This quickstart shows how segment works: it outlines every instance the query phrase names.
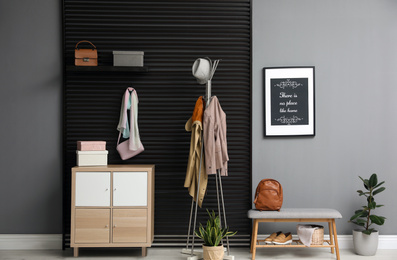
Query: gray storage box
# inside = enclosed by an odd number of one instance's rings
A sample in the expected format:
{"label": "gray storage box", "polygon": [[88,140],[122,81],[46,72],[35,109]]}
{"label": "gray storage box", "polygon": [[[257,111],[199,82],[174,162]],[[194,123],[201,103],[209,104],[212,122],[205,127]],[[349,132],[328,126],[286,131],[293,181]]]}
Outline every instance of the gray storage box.
{"label": "gray storage box", "polygon": [[143,65],[143,60],[144,52],[142,51],[113,51],[113,66],[137,66],[142,67]]}

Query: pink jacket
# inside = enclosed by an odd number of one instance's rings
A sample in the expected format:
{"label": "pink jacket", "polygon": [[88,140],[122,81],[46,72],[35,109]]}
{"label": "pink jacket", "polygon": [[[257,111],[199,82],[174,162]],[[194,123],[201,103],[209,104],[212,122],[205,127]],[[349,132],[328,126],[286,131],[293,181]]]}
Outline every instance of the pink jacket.
{"label": "pink jacket", "polygon": [[213,96],[211,101],[208,107],[204,110],[203,130],[204,144],[205,156],[206,174],[216,174],[216,170],[220,169],[222,177],[228,175],[228,171],[227,167],[229,158],[227,149],[226,128],[226,115],[222,109],[216,96]]}

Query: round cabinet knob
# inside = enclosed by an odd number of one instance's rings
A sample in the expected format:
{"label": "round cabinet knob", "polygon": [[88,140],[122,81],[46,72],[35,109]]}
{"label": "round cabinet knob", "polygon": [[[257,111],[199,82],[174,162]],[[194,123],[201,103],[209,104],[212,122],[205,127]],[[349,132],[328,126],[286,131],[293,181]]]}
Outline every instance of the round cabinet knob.
{"label": "round cabinet knob", "polygon": [[105,228],[108,228],[108,225],[105,225]]}
{"label": "round cabinet knob", "polygon": [[114,225],[114,228],[116,228],[116,225]]}
{"label": "round cabinet knob", "polygon": [[116,188],[114,188],[114,191],[116,191]]}
{"label": "round cabinet knob", "polygon": [[108,191],[110,189],[106,188],[105,191]]}

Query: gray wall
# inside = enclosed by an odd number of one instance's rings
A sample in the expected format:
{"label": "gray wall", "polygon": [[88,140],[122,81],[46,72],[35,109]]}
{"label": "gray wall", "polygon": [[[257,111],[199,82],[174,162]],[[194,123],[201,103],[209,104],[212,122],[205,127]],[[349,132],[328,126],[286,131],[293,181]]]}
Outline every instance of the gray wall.
{"label": "gray wall", "polygon": [[[397,15],[397,2],[393,0],[370,1],[366,0],[298,0],[253,0],[253,190],[262,178],[277,178],[284,187],[284,207],[331,207],[340,210],[345,218],[337,222],[339,234],[350,234],[353,225],[346,222],[355,209],[364,204],[354,191],[361,188],[357,175],[368,176],[375,171],[386,182],[388,190],[378,196],[378,202],[387,205],[377,211],[388,218],[386,224],[380,228],[382,234],[397,234],[396,220],[397,212],[392,185],[397,183],[396,164],[395,156],[397,147],[397,117],[394,111],[394,98],[397,94],[393,72],[397,71]],[[12,0],[0,0],[0,47],[2,54],[0,61],[0,142],[2,146],[0,161],[2,166],[0,184],[0,233],[61,233],[62,155],[62,113],[61,28],[60,1],[46,0],[34,1]],[[291,66],[296,65],[314,65],[316,69],[316,138],[263,138],[262,68],[269,66]],[[295,226],[275,227],[268,225],[263,227],[265,233],[279,228],[286,230]]]}
{"label": "gray wall", "polygon": [[0,138],[1,150],[0,163],[1,167],[0,176],[0,234],[15,233],[30,233],[34,234],[57,233],[62,233],[62,195],[61,175],[62,149],[62,103],[61,99],[62,87],[61,1],[48,0],[32,1],[15,0],[11,1],[0,0],[0,48],[1,52],[0,65]]}
{"label": "gray wall", "polygon": [[[353,212],[365,203],[364,197],[358,197],[356,190],[362,188],[358,175],[368,178],[374,172],[378,174],[379,179],[386,181],[387,190],[376,197],[377,203],[387,205],[375,211],[388,218],[384,226],[379,228],[381,234],[397,234],[397,223],[396,191],[393,187],[397,182],[397,147],[396,83],[397,61],[397,1],[391,0],[372,1],[368,0],[298,0],[253,0],[253,190],[262,178],[274,178],[280,181],[284,189],[284,207],[326,207],[338,209],[345,218],[336,222],[339,234],[350,234],[354,225],[347,222]],[[276,66],[297,66],[310,65],[315,66],[316,134],[315,138],[265,138],[263,120],[263,93],[262,68]],[[282,226],[263,225],[262,231],[266,232],[294,230],[294,225]]]}

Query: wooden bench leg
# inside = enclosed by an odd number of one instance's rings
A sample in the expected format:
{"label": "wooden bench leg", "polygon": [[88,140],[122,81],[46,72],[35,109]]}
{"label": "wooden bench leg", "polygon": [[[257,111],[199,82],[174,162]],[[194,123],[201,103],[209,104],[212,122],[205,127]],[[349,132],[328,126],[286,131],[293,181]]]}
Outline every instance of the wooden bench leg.
{"label": "wooden bench leg", "polygon": [[[332,221],[329,221],[328,224],[329,228],[330,244],[330,245],[334,245],[333,236],[332,225]],[[334,254],[335,252],[334,247],[331,247],[331,253]]]}
{"label": "wooden bench leg", "polygon": [[250,245],[250,253],[254,252],[253,251],[254,237],[255,230],[254,227],[254,223],[252,226],[251,244]]}
{"label": "wooden bench leg", "polygon": [[79,248],[78,247],[74,247],[73,249],[74,255],[74,257],[78,257],[79,252]]}
{"label": "wooden bench leg", "polygon": [[142,247],[142,256],[145,257],[147,256],[147,247]]}
{"label": "wooden bench leg", "polygon": [[258,223],[259,223],[258,219],[254,219],[253,233],[253,237],[251,242],[252,250],[252,260],[255,260],[256,249],[257,243]]}
{"label": "wooden bench leg", "polygon": [[336,228],[335,219],[333,219],[332,222],[333,231],[335,246],[337,260],[340,260],[339,248],[338,243],[337,236],[337,232]]}

